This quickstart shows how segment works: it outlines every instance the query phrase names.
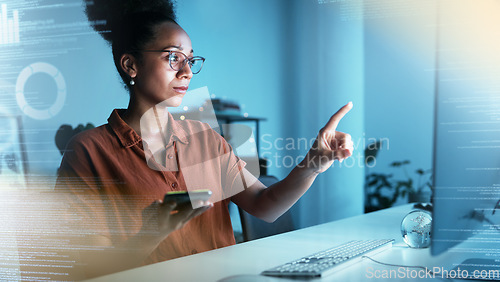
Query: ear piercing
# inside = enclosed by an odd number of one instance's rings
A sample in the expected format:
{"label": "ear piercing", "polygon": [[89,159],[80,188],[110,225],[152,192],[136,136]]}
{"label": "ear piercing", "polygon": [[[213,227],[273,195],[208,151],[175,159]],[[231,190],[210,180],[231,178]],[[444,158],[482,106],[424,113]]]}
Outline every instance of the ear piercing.
{"label": "ear piercing", "polygon": [[132,77],[129,83],[131,86],[135,85],[135,82]]}

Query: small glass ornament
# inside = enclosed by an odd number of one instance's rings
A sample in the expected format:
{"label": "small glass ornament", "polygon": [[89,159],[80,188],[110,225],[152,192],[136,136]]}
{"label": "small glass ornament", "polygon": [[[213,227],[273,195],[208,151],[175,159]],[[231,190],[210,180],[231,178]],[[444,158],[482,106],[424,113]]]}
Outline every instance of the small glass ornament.
{"label": "small glass ornament", "polygon": [[406,215],[403,219],[401,223],[401,231],[403,239],[408,246],[412,248],[426,248],[430,246],[431,240],[431,229],[432,215],[429,211],[418,209],[412,211]]}

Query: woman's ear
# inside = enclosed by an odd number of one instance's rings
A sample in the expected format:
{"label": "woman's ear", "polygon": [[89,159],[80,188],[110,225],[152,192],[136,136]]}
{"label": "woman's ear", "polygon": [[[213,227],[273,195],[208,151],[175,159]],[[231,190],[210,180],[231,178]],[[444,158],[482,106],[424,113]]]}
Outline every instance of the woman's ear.
{"label": "woman's ear", "polygon": [[120,66],[124,72],[128,74],[128,76],[132,79],[136,77],[137,75],[137,62],[134,56],[133,56],[129,54],[123,54],[120,59]]}

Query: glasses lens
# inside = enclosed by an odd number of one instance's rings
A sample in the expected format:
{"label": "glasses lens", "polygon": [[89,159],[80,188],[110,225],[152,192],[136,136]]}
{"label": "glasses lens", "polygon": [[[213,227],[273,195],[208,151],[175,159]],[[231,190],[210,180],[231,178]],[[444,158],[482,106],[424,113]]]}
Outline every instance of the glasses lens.
{"label": "glasses lens", "polygon": [[176,71],[178,71],[183,68],[186,60],[186,56],[182,53],[173,51],[171,51],[169,55],[169,63],[172,69]]}
{"label": "glasses lens", "polygon": [[176,71],[180,71],[185,65],[187,63],[188,63],[192,73],[196,74],[200,72],[204,62],[204,58],[200,57],[187,58],[183,53],[174,51],[170,51],[169,58],[169,63],[172,69]]}
{"label": "glasses lens", "polygon": [[193,74],[196,74],[200,72],[203,65],[204,60],[201,58],[194,57],[196,58],[191,58],[189,62],[190,67]]}

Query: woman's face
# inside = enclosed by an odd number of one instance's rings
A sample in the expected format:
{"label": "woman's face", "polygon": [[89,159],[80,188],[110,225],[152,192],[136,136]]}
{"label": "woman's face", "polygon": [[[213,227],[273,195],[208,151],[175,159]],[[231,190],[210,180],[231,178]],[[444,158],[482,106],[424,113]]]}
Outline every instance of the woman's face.
{"label": "woman's face", "polygon": [[[133,86],[134,94],[139,101],[149,108],[164,101],[167,106],[176,107],[180,105],[189,85],[191,79],[193,75],[188,64],[178,71],[171,69],[169,62],[169,52],[142,52],[142,59],[138,61],[137,68],[137,74],[134,79],[135,85]],[[144,50],[165,50],[181,52],[188,57],[193,57],[193,51],[190,38],[184,30],[176,24],[171,22],[165,22],[156,28],[156,36],[154,40],[146,45]]]}

